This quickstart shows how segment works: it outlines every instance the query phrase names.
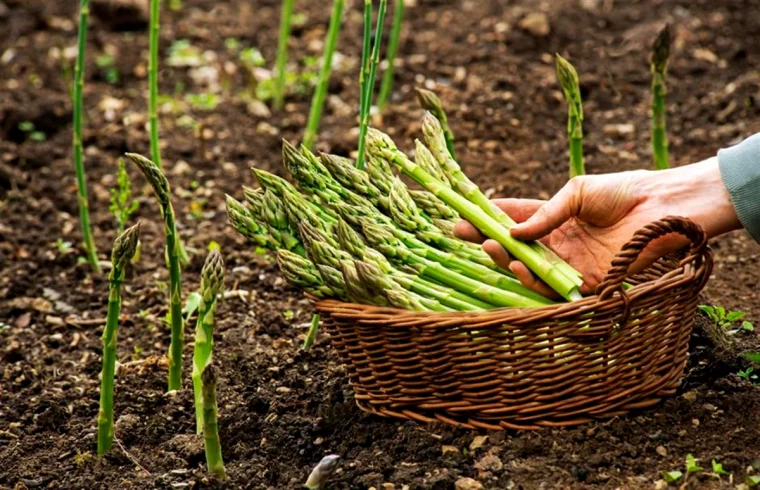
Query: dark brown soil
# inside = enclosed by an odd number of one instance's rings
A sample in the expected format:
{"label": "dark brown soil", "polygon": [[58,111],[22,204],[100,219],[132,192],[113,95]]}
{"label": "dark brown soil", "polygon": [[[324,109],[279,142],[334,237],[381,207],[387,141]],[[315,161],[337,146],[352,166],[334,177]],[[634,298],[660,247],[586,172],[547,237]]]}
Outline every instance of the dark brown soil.
{"label": "dark brown soil", "polygon": [[[240,195],[240,184],[252,184],[251,164],[280,172],[280,138],[299,139],[310,97],[293,95],[282,113],[253,115],[237,95],[245,87],[240,71],[225,77],[228,89],[215,111],[188,111],[201,125],[202,138],[175,123],[179,114],[162,114],[163,155],[174,189],[181,234],[187,246],[199,250],[184,273],[184,292],[195,290],[206,247],[212,239],[220,243],[227,265],[227,296],[219,308],[215,359],[220,371],[220,424],[229,481],[222,485],[207,479],[202,444],[195,438],[191,393],[165,394],[168,329],[164,326],[166,281],[158,210],[141,177],[129,169],[141,206],[134,219],[142,219],[142,258],[128,273],[118,349],[121,366],[116,387],[117,448],[100,461],[94,457],[101,342],[108,282],[77,261],[80,237],[71,160],[71,110],[65,73],[54,51],[76,45],[76,2],[4,0],[0,5],[0,392],[0,488],[298,488],[316,462],[328,452],[343,457],[329,488],[453,489],[459,477],[473,477],[487,488],[652,488],[663,470],[683,469],[685,454],[692,453],[707,467],[714,458],[735,476],[718,480],[690,478],[691,487],[731,488],[760,467],[760,390],[734,374],[745,365],[732,353],[720,357],[696,334],[682,392],[653,409],[572,429],[484,433],[382,419],[359,412],[337,357],[324,335],[308,353],[299,349],[312,308],[279,279],[275,266],[226,226],[222,194]],[[713,156],[718,149],[760,130],[760,22],[758,1],[596,1],[572,2],[420,0],[408,11],[394,100],[379,124],[407,148],[418,134],[420,115],[411,93],[416,83],[434,82],[445,103],[466,172],[496,196],[548,196],[566,181],[564,108],[553,76],[552,53],[567,54],[579,69],[585,99],[587,167],[593,173],[649,167],[647,47],[664,21],[672,21],[677,37],[670,71],[669,120],[672,157],[679,166]],[[145,110],[147,34],[143,31],[118,31],[94,17],[88,45],[85,145],[92,213],[100,256],[105,259],[116,230],[107,205],[117,158],[125,150],[148,153]],[[273,60],[280,2],[187,0],[183,11],[163,13],[162,54],[180,37],[217,54],[215,67],[236,59],[225,50],[224,38],[236,37]],[[742,232],[714,241],[717,264],[704,301],[746,311],[748,320],[760,321],[759,248]],[[333,77],[318,148],[345,154],[354,146],[354,113],[345,111],[358,97],[355,71],[348,62]],[[295,2],[308,15],[291,42],[294,59],[318,53],[329,9],[320,2]],[[355,63],[361,36],[361,16],[356,5],[347,15],[338,50]],[[201,92],[186,71],[163,65],[160,91],[169,95],[181,80],[188,92]],[[546,11],[551,32],[541,38],[518,27],[525,13]],[[111,51],[122,76],[110,85],[93,59]],[[27,140],[18,123],[30,120],[47,138],[42,142]],[[739,351],[757,344],[755,333],[736,334]],[[621,135],[607,124],[633,124],[634,134]],[[109,115],[102,105],[108,97],[123,103]],[[76,244],[68,255],[57,248],[58,239]],[[476,436],[488,435],[481,447],[471,446]],[[201,204],[199,217],[190,213]]]}

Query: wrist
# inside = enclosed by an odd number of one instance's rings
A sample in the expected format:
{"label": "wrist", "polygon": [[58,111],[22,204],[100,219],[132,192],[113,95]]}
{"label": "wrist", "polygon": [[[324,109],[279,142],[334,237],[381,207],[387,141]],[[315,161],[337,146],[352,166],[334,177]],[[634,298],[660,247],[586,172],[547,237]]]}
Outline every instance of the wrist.
{"label": "wrist", "polygon": [[650,194],[656,201],[657,206],[665,211],[664,215],[676,215],[688,218],[701,226],[709,238],[742,228],[729,192],[722,179],[717,156],[694,164],[661,171],[653,171],[647,176],[651,187]]}

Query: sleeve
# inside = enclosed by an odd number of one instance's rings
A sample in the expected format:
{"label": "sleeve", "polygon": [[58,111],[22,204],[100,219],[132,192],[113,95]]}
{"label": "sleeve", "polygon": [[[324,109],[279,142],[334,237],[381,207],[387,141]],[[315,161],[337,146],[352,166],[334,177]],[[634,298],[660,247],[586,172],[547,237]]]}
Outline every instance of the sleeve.
{"label": "sleeve", "polygon": [[760,242],[760,132],[729,148],[723,149],[718,152],[719,167],[722,179],[730,194],[732,202],[740,222],[756,241]]}

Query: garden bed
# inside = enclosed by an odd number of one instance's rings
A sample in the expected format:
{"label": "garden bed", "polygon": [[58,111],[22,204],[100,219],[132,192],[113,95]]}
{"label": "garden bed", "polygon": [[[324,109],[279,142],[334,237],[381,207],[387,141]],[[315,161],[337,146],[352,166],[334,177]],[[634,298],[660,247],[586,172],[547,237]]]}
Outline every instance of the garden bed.
{"label": "garden bed", "polygon": [[[308,112],[309,94],[289,96],[285,110],[268,115],[259,103],[252,107],[239,96],[245,81],[225,40],[236,37],[242,46],[258,46],[271,67],[277,38],[278,1],[186,1],[183,11],[163,13],[162,57],[177,38],[217,54],[212,66],[229,65],[215,109],[162,114],[163,157],[174,192],[180,232],[186,246],[200,250],[184,273],[184,291],[196,290],[207,244],[218,241],[227,265],[227,294],[219,306],[215,358],[219,374],[220,430],[229,479],[224,488],[297,488],[323,455],[334,452],[343,458],[329,488],[450,489],[460,477],[473,477],[486,488],[652,488],[663,470],[682,469],[686,454],[694,454],[707,469],[714,458],[742,482],[748,467],[757,462],[760,433],[760,390],[735,374],[743,364],[731,353],[717,353],[697,332],[681,392],[652,409],[575,428],[526,432],[475,432],[373,417],[357,409],[337,356],[324,334],[307,353],[299,349],[312,311],[308,302],[283,283],[272,260],[258,253],[225,223],[224,192],[240,197],[240,184],[254,185],[251,164],[281,174],[280,139],[299,140]],[[59,52],[76,44],[76,6],[71,2],[5,0],[0,11],[0,84],[0,475],[0,488],[195,488],[220,485],[206,480],[202,442],[195,435],[192,393],[165,394],[169,329],[164,323],[167,276],[163,261],[163,235],[157,207],[140,174],[129,168],[142,223],[142,256],[127,274],[117,356],[121,365],[116,385],[117,446],[104,460],[94,458],[102,330],[109,283],[77,260],[79,235],[71,150],[71,106]],[[553,53],[568,55],[580,73],[584,99],[587,171],[593,173],[650,168],[648,47],[665,20],[672,21],[676,38],[670,69],[669,122],[672,160],[679,165],[698,161],[760,129],[759,18],[747,15],[745,6],[715,7],[714,2],[596,1],[546,3],[545,20],[538,2],[421,1],[407,12],[393,101],[378,123],[405,149],[419,133],[419,114],[412,87],[433,81],[447,108],[465,173],[495,196],[550,197],[567,179],[565,108],[554,76]],[[146,97],[147,31],[118,32],[96,18],[91,26],[85,95],[85,144],[92,219],[102,259],[115,236],[115,222],[107,208],[118,156],[127,150],[148,154]],[[716,266],[703,302],[745,312],[747,320],[760,321],[760,248],[742,231],[715,240]],[[355,147],[356,65],[361,43],[361,13],[356,7],[348,13],[337,50],[344,55],[333,75],[317,148],[344,155]],[[296,12],[305,9],[306,20],[293,29],[292,59],[319,55],[329,10],[313,2],[296,2]],[[160,78],[161,93],[172,94],[181,80],[186,93],[203,93],[185,68],[163,67]],[[113,84],[93,59],[110,52],[120,78]],[[737,333],[738,349],[750,349],[758,343],[754,332]],[[721,480],[691,478],[694,485],[734,488],[725,475]],[[18,126],[29,120],[45,139],[38,142]],[[188,128],[177,120],[188,113],[196,124]],[[185,370],[189,372],[190,350],[185,350]]]}

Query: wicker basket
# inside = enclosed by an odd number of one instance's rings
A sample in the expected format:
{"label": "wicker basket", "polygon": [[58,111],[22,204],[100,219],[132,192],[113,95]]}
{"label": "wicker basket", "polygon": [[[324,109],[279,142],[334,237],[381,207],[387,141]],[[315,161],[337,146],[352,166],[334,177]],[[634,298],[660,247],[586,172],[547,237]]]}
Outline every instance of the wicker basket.
{"label": "wicker basket", "polygon": [[[709,278],[713,259],[701,227],[683,218],[668,217],[640,229],[618,254],[595,295],[576,302],[534,309],[502,309],[485,312],[453,313],[424,313],[327,300],[314,303],[344,363],[359,407],[370,413],[425,422],[440,421],[467,428],[504,429],[533,429],[581,424],[595,419],[615,416],[655,404],[663,397],[673,394],[681,382],[699,293]],[[627,278],[628,269],[649,242],[670,233],[684,234],[691,246],[661,260],[643,272]],[[634,286],[623,291],[624,280]]]}

